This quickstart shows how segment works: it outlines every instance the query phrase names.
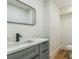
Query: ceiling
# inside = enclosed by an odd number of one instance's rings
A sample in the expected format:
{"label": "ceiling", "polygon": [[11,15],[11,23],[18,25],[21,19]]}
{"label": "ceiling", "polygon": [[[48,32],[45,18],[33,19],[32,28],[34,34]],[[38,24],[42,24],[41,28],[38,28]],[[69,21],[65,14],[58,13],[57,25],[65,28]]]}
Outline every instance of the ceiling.
{"label": "ceiling", "polygon": [[72,0],[53,0],[56,4],[56,6],[57,4],[60,9],[65,8],[71,7],[72,5]]}

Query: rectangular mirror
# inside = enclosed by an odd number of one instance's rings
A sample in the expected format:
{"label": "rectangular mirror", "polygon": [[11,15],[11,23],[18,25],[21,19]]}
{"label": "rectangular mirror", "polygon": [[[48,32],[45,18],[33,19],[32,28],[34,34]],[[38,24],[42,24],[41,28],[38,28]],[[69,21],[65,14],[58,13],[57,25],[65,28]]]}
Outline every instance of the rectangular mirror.
{"label": "rectangular mirror", "polygon": [[7,0],[7,22],[10,23],[20,24],[27,25],[35,25],[36,23],[36,10],[32,7],[19,0]]}

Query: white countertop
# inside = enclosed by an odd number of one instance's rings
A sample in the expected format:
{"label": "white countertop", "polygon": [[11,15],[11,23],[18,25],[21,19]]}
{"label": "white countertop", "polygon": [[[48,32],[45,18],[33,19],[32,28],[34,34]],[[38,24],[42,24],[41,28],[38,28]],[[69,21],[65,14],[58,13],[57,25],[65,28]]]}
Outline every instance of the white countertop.
{"label": "white countertop", "polygon": [[[35,45],[37,45],[46,41],[48,41],[48,39],[40,38],[36,38],[32,39],[28,39],[34,41],[30,43],[26,42],[29,40],[21,42],[10,42],[7,47],[7,55],[9,55],[10,54],[21,50],[24,49],[31,47]],[[11,44],[10,45],[10,43],[11,43]]]}

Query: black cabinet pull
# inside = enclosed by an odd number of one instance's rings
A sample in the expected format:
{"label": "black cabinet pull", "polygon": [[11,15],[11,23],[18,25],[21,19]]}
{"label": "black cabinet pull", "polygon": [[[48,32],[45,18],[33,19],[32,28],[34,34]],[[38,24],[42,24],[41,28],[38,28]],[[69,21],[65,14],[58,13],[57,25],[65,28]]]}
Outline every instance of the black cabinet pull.
{"label": "black cabinet pull", "polygon": [[43,51],[41,52],[43,53],[47,51],[49,50],[47,49]]}

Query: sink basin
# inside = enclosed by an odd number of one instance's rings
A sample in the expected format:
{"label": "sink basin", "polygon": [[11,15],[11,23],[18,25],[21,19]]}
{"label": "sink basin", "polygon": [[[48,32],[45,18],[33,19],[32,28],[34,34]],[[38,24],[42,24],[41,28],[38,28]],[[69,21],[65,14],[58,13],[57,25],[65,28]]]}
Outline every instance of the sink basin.
{"label": "sink basin", "polygon": [[29,43],[33,43],[35,41],[29,40],[25,42]]}
{"label": "sink basin", "polygon": [[10,46],[8,47],[12,46],[16,46],[20,45],[29,44],[34,42],[36,41],[30,40],[26,40],[28,41],[23,41],[17,42],[13,42],[7,46]]}
{"label": "sink basin", "polygon": [[20,45],[29,44],[36,42],[32,40],[26,40],[28,41],[19,42],[18,41],[16,45]]}
{"label": "sink basin", "polygon": [[28,40],[26,41],[17,42],[18,44],[21,43],[19,44],[23,44],[28,43],[26,44],[36,42],[32,40]]}

